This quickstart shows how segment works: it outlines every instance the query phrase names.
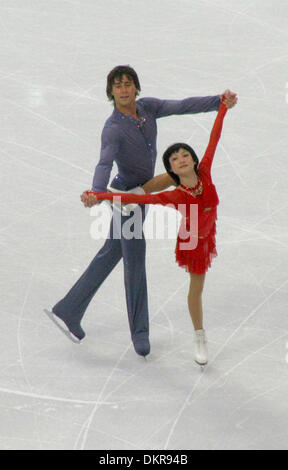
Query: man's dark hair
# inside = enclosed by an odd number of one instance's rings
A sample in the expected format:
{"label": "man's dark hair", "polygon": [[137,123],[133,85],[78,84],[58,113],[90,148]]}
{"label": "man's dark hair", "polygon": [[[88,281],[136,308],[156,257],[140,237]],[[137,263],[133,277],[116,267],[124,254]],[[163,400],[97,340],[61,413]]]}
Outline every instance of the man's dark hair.
{"label": "man's dark hair", "polygon": [[191,155],[193,159],[196,164],[195,169],[196,174],[198,175],[198,170],[199,160],[194,150],[188,144],[182,143],[175,143],[167,148],[162,157],[164,166],[167,172],[174,180],[177,184],[178,185],[180,184],[180,180],[179,176],[172,172],[169,160],[172,154],[179,151],[181,149],[187,150]]}
{"label": "man's dark hair", "polygon": [[118,66],[117,66],[111,70],[107,77],[107,81],[106,92],[107,96],[110,101],[114,101],[114,97],[112,95],[112,89],[115,79],[117,79],[121,81],[124,75],[128,77],[133,81],[135,86],[137,90],[136,96],[138,95],[141,90],[140,83],[137,74],[133,68],[128,65],[120,65]]}

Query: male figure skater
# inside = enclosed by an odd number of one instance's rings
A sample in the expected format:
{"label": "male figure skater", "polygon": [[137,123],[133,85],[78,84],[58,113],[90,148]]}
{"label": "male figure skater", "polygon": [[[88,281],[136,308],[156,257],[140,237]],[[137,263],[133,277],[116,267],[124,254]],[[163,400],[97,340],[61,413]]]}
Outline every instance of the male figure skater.
{"label": "male figure skater", "polygon": [[[118,167],[118,174],[113,180],[110,187],[118,191],[127,191],[143,185],[153,178],[156,160],[157,119],[171,115],[179,115],[215,111],[219,108],[222,95],[203,97],[194,97],[181,100],[164,100],[149,98],[136,99],[141,89],[137,74],[131,67],[126,65],[116,67],[108,74],[106,92],[109,100],[114,101],[114,109],[112,114],[107,120],[102,131],[100,159],[94,174],[92,190],[96,192],[106,192],[114,160]],[[126,299],[131,337],[136,353],[144,357],[150,353],[148,307],[145,262],[146,241],[142,232],[142,239],[119,237],[113,237],[113,218],[117,217],[120,235],[123,224],[133,215],[118,214],[114,211],[108,238],[86,270],[64,298],[53,307],[50,317],[55,323],[61,318],[70,333],[80,341],[86,336],[81,326],[81,321],[89,303],[103,282],[123,256]],[[174,184],[171,177],[166,173],[157,177],[139,190],[148,193],[161,191]],[[237,100],[236,95],[227,90],[224,94],[227,107],[233,107]],[[83,192],[81,199],[87,207],[93,206],[93,198]],[[142,213],[142,224],[145,217],[145,207],[140,205]]]}

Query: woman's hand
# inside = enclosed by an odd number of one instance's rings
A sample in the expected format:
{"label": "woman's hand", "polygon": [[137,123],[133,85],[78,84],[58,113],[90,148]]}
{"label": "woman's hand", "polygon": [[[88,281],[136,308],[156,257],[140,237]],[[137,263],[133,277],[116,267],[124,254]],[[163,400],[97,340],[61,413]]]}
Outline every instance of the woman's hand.
{"label": "woman's hand", "polygon": [[99,203],[99,202],[96,195],[92,194],[87,194],[87,191],[84,191],[81,196],[81,200],[85,207],[91,207]]}

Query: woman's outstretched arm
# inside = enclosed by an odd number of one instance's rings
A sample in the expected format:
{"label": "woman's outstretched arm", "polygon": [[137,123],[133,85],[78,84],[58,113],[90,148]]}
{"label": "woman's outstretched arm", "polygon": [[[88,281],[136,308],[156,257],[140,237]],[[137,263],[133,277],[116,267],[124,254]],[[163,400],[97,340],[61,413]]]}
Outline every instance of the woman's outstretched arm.
{"label": "woman's outstretched arm", "polygon": [[90,191],[86,191],[85,193],[89,197],[90,201],[89,205],[85,203],[81,195],[81,199],[85,206],[92,207],[90,206],[95,205],[102,200],[106,200],[128,204],[134,203],[135,204],[159,204],[161,205],[174,204],[173,197],[173,191],[167,191],[156,194],[151,194],[139,195],[132,193],[117,193],[111,192],[105,193],[101,193]]}
{"label": "woman's outstretched arm", "polygon": [[210,172],[216,148],[220,138],[222,130],[224,118],[227,112],[227,106],[222,101],[211,132],[209,142],[207,148],[203,157],[200,163],[199,168],[204,168]]}

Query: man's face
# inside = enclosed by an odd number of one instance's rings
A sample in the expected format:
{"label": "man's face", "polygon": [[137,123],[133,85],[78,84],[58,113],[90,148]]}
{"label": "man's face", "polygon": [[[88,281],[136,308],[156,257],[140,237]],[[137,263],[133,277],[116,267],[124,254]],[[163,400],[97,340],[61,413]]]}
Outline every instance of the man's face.
{"label": "man's face", "polygon": [[119,78],[115,78],[113,83],[112,90],[112,94],[114,98],[115,105],[119,107],[125,107],[129,106],[135,102],[137,90],[135,86],[134,82],[131,78],[124,74],[121,79]]}

